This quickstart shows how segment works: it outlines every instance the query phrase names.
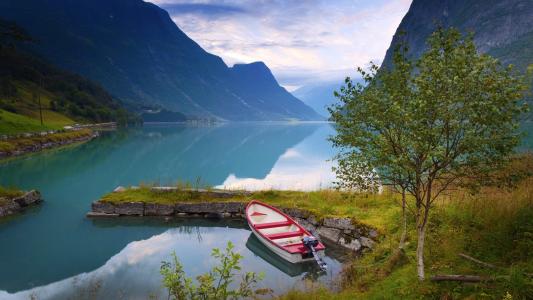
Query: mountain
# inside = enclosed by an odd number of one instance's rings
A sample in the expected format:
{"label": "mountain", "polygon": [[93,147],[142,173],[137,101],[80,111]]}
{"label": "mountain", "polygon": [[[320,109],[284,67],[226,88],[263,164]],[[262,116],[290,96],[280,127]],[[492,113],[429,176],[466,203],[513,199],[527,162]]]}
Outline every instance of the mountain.
{"label": "mountain", "polygon": [[345,83],[341,80],[333,82],[323,82],[312,84],[304,85],[291,93],[308,105],[321,115],[325,117],[329,117],[329,112],[326,108],[339,101],[334,95],[334,91],[339,91],[341,86]]}
{"label": "mountain", "polygon": [[[528,65],[533,63],[533,6],[531,0],[486,0],[482,1],[474,0],[414,0],[398,28],[384,59],[383,66],[390,66],[395,45],[402,40],[406,40],[413,57],[419,57],[426,48],[426,39],[434,30],[438,23],[446,27],[453,26],[464,32],[474,32],[474,41],[479,51],[489,54],[499,59],[505,64],[515,64],[519,70],[523,71]],[[399,33],[403,31],[407,34],[402,37]]]}
{"label": "mountain", "polygon": [[[22,43],[31,41],[31,37],[26,35],[21,29],[10,23],[0,20],[0,134],[6,134],[33,131],[37,131],[61,128],[66,125],[78,122],[87,122],[96,123],[114,121],[124,123],[137,122],[136,117],[126,111],[120,102],[114,98],[98,85],[78,75],[61,70],[39,58],[19,50],[16,46]],[[44,125],[40,125],[41,113]]]}
{"label": "mountain", "polygon": [[[240,91],[241,99],[245,105],[253,107],[257,110],[258,115],[264,114],[265,119],[272,115],[276,119],[282,119],[286,116],[296,116],[301,115],[310,116],[305,119],[311,119],[315,120],[322,119],[312,108],[306,105],[302,106],[302,101],[295,97],[284,88],[280,86],[267,66],[262,62],[256,62],[248,64],[237,64],[230,68],[233,78],[232,84],[235,89]],[[280,111],[277,103],[270,101],[270,99],[283,99],[283,110]]]}
{"label": "mountain", "polygon": [[[205,51],[177,27],[166,11],[153,4],[137,0],[2,0],[0,4],[0,18],[15,21],[40,41],[31,49],[58,66],[85,76],[99,83],[114,95],[127,102],[141,106],[154,106],[192,116],[217,117],[228,120],[274,120],[295,119],[308,120],[320,118],[315,112],[279,87],[267,67],[257,68],[257,64],[228,68],[221,58]],[[266,96],[262,91],[270,91]],[[253,75],[247,78],[244,74]]]}

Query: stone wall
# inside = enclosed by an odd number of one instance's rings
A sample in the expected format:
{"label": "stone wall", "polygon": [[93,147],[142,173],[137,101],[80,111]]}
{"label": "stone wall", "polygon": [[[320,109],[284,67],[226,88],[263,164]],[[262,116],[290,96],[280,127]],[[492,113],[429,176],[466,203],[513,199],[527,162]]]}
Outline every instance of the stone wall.
{"label": "stone wall", "polygon": [[[212,202],[190,203],[166,204],[158,204],[139,202],[126,202],[115,204],[107,202],[97,201],[92,203],[91,210],[87,215],[89,217],[108,217],[131,216],[164,216],[222,218],[244,218],[244,212],[246,203],[240,202]],[[301,225],[314,234],[328,241],[339,245],[346,249],[359,253],[372,248],[378,236],[378,232],[374,228],[354,222],[349,218],[335,217],[328,217],[320,219],[315,216],[308,211],[296,208],[282,208],[283,211],[292,217]]]}
{"label": "stone wall", "polygon": [[19,197],[11,198],[13,199],[8,199],[2,198],[0,202],[0,217],[7,216],[21,211],[25,208],[29,206],[37,204],[42,202],[41,195],[38,191],[32,190]]}

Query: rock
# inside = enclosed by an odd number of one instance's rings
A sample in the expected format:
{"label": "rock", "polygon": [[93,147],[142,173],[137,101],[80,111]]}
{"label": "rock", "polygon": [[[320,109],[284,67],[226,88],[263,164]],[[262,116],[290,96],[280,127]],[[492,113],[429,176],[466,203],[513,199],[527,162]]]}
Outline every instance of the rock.
{"label": "rock", "polygon": [[100,201],[96,201],[91,204],[91,208],[92,212],[99,213],[114,214],[115,212],[115,207],[112,203]]}
{"label": "rock", "polygon": [[376,239],[378,235],[378,234],[377,230],[373,229],[370,229],[368,235],[369,233],[369,237],[373,239]]}
{"label": "rock", "polygon": [[351,239],[351,240],[344,238],[346,237],[341,237],[339,240],[339,245],[343,247],[357,252],[361,250],[362,246],[359,240],[355,239]]}
{"label": "rock", "polygon": [[119,186],[117,187],[112,191],[115,192],[122,192],[126,190],[127,189],[122,186]]}
{"label": "rock", "polygon": [[367,248],[372,249],[374,245],[375,242],[372,240],[366,237],[361,236],[359,239],[360,242],[362,246]]}
{"label": "rock", "polygon": [[160,204],[146,203],[144,207],[144,215],[149,216],[169,216],[174,214],[175,210],[175,205]]}
{"label": "rock", "polygon": [[185,217],[189,215],[187,213],[180,212],[176,214],[176,215],[180,217]]}
{"label": "rock", "polygon": [[295,218],[306,219],[308,218],[310,214],[308,211],[297,208],[285,208],[281,210],[283,211],[283,212]]}
{"label": "rock", "polygon": [[328,218],[324,218],[323,223],[324,226],[331,227],[344,230],[353,230],[356,228],[355,227],[352,223],[351,219],[347,218],[342,218],[326,217]]}
{"label": "rock", "polygon": [[223,218],[223,214],[221,213],[207,213],[203,216],[206,218],[220,219]]}
{"label": "rock", "polygon": [[2,217],[10,215],[15,213],[21,210],[21,206],[18,203],[11,201],[4,205],[1,205],[0,208],[0,217]]}
{"label": "rock", "polygon": [[229,218],[233,215],[231,213],[225,212],[223,214],[222,212],[222,217],[225,218]]}
{"label": "rock", "polygon": [[310,215],[307,219],[307,221],[315,226],[318,226],[319,224],[319,219],[318,221],[314,215]]}
{"label": "rock", "polygon": [[33,190],[24,194],[24,195],[13,199],[14,202],[19,203],[20,207],[24,207],[37,203],[41,201],[41,196],[39,192],[35,190]]}
{"label": "rock", "polygon": [[88,212],[86,215],[86,217],[91,218],[109,217],[119,217],[119,214],[112,213],[108,213],[92,212]]}
{"label": "rock", "polygon": [[327,227],[319,227],[317,230],[318,235],[323,238],[334,242],[337,243],[339,239],[341,231],[339,229]]}
{"label": "rock", "polygon": [[141,216],[144,215],[144,203],[140,202],[126,202],[122,203],[119,203],[115,205],[115,213],[122,215],[137,215]]}
{"label": "rock", "polygon": [[236,202],[215,202],[209,203],[209,202],[203,203],[181,203],[176,205],[176,212],[195,213],[221,213],[225,212],[230,213],[240,213],[244,211],[244,203]]}
{"label": "rock", "polygon": [[312,233],[316,231],[316,227],[305,219],[298,218],[294,218],[297,223],[298,223],[306,229]]}

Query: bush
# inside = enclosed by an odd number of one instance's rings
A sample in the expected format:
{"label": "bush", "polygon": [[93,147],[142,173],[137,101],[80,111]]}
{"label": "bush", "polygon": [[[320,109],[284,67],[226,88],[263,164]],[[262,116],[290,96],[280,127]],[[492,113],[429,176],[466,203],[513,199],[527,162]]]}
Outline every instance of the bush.
{"label": "bush", "polygon": [[196,277],[198,284],[194,284],[192,279],[186,276],[182,266],[175,253],[172,253],[172,262],[162,262],[160,272],[163,277],[163,284],[168,290],[170,298],[179,300],[192,299],[218,300],[219,299],[235,299],[251,297],[255,293],[253,287],[262,279],[263,275],[252,272],[247,272],[243,274],[238,289],[231,290],[230,287],[237,275],[236,271],[241,271],[239,263],[242,258],[241,255],[233,251],[234,247],[232,243],[228,242],[225,252],[221,252],[218,248],[213,249],[211,256],[219,260],[220,264],[213,267],[212,271]]}

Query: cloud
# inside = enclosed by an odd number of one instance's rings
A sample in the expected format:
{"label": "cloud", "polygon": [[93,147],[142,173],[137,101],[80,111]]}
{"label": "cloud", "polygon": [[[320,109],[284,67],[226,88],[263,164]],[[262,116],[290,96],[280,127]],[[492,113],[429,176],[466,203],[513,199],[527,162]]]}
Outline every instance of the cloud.
{"label": "cloud", "polygon": [[409,7],[411,0],[344,0],[334,1],[318,0],[298,1],[272,0],[268,1],[222,0],[154,0],[153,2],[167,9],[178,26],[205,49],[214,54],[221,56],[228,65],[258,61],[264,61],[271,69],[281,84],[295,86],[314,81],[339,80],[353,72],[356,66],[363,66],[370,61],[380,63],[396,29]]}

